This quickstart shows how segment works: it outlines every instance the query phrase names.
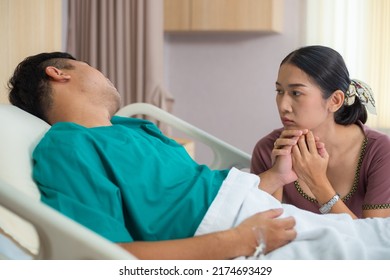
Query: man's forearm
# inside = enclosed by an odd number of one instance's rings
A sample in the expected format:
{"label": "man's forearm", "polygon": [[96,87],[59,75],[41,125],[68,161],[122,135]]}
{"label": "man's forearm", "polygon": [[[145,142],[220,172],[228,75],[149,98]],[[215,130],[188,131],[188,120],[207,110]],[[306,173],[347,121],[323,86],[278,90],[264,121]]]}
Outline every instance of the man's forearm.
{"label": "man's forearm", "polygon": [[250,255],[252,250],[251,246],[245,246],[236,230],[232,229],[233,230],[228,230],[190,238],[175,240],[164,241],[146,242],[119,243],[120,246],[131,253],[139,259],[186,259],[200,259],[204,260],[211,259],[230,259],[245,255]]}
{"label": "man's forearm", "polygon": [[268,170],[258,175],[260,178],[259,189],[260,189],[270,194],[272,194],[283,186],[283,183],[277,175],[271,169]]}

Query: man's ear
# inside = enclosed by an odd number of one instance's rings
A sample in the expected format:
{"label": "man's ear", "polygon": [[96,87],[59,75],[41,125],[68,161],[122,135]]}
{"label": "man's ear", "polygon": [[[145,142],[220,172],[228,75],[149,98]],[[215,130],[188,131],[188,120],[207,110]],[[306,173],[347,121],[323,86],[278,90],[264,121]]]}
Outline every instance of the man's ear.
{"label": "man's ear", "polygon": [[71,78],[70,75],[57,68],[53,66],[47,66],[45,70],[45,72],[52,80],[60,82],[64,82],[70,79]]}
{"label": "man's ear", "polygon": [[336,112],[344,103],[345,96],[344,94],[341,90],[338,90],[334,91],[329,99],[329,110],[332,112]]}

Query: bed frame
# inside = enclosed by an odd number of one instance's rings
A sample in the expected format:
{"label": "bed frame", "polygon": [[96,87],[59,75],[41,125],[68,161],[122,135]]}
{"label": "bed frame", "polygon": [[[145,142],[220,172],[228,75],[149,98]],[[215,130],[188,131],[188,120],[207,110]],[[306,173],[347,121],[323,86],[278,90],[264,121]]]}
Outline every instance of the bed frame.
{"label": "bed frame", "polygon": [[[19,168],[22,164],[5,172],[0,171],[0,210],[8,215],[0,215],[0,237],[9,241],[10,246],[0,246],[0,259],[18,259],[23,255],[27,259],[134,259],[135,257],[118,246],[70,219],[39,201],[39,194],[28,195],[14,180],[18,176]],[[202,142],[212,150],[214,157],[210,167],[221,169],[233,167],[242,168],[250,168],[250,155],[245,153],[198,128],[152,105],[143,103],[136,103],[123,107],[116,115],[123,116],[129,116],[144,115],[162,122],[184,133],[196,141]],[[0,131],[6,125],[9,131],[1,134],[2,139],[0,145],[6,145],[8,139],[9,146],[17,149],[18,141],[31,138],[31,143],[23,156],[31,160],[32,150],[49,126],[31,115],[11,105],[4,104],[0,106]],[[39,247],[38,251],[33,253],[25,248],[17,241],[11,233],[16,230],[15,221],[34,229]],[[15,161],[15,155],[6,147],[0,150],[0,168],[8,165],[8,161]],[[41,131],[34,139],[34,122],[39,123]],[[12,124],[16,119],[23,124],[23,134],[19,134],[17,124]],[[19,255],[12,254],[16,249],[25,254]],[[5,221],[5,216],[10,216],[11,220]],[[26,163],[31,170],[32,162]]]}

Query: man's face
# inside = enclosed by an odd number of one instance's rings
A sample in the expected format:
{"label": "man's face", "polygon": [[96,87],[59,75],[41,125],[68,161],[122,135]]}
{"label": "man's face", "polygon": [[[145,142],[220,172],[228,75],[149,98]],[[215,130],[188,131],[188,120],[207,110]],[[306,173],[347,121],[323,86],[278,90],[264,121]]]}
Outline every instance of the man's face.
{"label": "man's face", "polygon": [[74,85],[77,87],[77,91],[89,95],[88,98],[91,101],[100,102],[98,103],[104,102],[110,109],[113,115],[119,108],[120,104],[120,95],[117,90],[113,83],[98,70],[87,63],[80,61],[70,60],[70,63],[75,67],[68,72],[71,74]]}

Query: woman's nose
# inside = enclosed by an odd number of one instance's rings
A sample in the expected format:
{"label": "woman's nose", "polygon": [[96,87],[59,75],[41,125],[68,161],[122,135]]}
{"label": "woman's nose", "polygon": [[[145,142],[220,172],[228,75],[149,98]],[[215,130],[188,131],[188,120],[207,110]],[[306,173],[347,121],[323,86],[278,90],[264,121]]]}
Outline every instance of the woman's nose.
{"label": "woman's nose", "polygon": [[291,111],[291,101],[287,93],[282,93],[278,95],[276,99],[278,108],[280,112],[287,112]]}

